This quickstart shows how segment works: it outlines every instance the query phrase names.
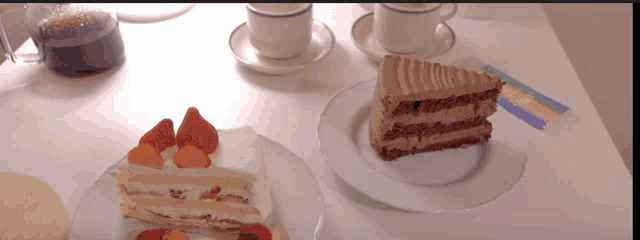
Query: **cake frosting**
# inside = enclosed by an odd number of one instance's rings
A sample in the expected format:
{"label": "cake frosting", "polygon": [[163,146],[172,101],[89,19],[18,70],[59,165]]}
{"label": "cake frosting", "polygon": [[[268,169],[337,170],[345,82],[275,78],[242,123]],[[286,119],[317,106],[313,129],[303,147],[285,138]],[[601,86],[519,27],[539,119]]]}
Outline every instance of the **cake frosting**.
{"label": "cake frosting", "polygon": [[386,55],[380,65],[371,108],[369,136],[372,147],[383,156],[384,160],[392,160],[398,157],[413,153],[465,146],[472,144],[486,142],[490,137],[493,125],[485,119],[496,112],[496,102],[504,84],[501,79],[481,71],[470,71],[440,64],[397,56]]}

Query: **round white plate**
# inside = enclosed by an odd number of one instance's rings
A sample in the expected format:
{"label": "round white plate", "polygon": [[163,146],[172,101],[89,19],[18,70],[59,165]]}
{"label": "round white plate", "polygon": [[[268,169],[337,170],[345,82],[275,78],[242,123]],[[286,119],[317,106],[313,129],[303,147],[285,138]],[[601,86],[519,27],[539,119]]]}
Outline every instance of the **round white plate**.
{"label": "round white plate", "polygon": [[[260,135],[260,140],[272,194],[273,212],[272,217],[282,225],[287,233],[289,239],[319,239],[324,217],[323,198],[317,178],[303,160],[280,144]],[[70,232],[70,239],[116,239],[123,234],[119,232],[119,225],[124,219],[119,213],[117,197],[118,193],[114,189],[115,180],[108,172],[116,166],[111,166],[84,195],[78,204],[73,219]],[[206,240],[215,239],[211,236],[197,233],[189,233],[190,239]]]}
{"label": "round white plate", "polygon": [[318,20],[314,20],[312,28],[312,38],[308,49],[296,58],[283,60],[278,60],[266,58],[258,54],[257,50],[253,47],[249,40],[249,31],[246,22],[237,27],[231,34],[229,40],[229,46],[234,57],[243,65],[256,71],[272,75],[286,75],[302,69],[326,57],[332,51],[335,41],[335,37],[331,29]]}
{"label": "round white plate", "polygon": [[383,57],[386,55],[399,55],[401,56],[424,60],[440,56],[448,52],[453,47],[455,40],[455,35],[450,26],[443,22],[439,23],[436,29],[436,38],[432,41],[425,43],[429,45],[424,47],[431,50],[426,50],[411,54],[399,54],[388,51],[381,46],[373,34],[373,12],[366,14],[355,21],[352,27],[351,37],[355,45],[371,59],[378,62],[382,61]]}
{"label": "round white plate", "polygon": [[[527,158],[525,153],[517,151],[506,142],[493,138],[486,144],[478,144],[466,149],[461,148],[406,156],[394,161],[384,161],[370,145],[368,133],[369,121],[369,110],[375,86],[376,78],[368,81],[359,82],[336,93],[328,103],[320,117],[317,133],[321,150],[329,164],[338,175],[351,185],[372,198],[398,208],[417,212],[461,210],[479,206],[490,202],[509,190],[522,176]],[[493,122],[493,127],[499,127],[501,123]]]}

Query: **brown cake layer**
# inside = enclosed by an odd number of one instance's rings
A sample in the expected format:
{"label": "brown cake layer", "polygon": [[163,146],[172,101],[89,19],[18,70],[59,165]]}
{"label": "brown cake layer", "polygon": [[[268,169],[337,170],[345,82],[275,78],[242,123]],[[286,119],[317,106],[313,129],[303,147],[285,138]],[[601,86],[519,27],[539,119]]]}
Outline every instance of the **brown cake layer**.
{"label": "brown cake layer", "polygon": [[424,152],[441,150],[447,148],[456,148],[460,147],[464,145],[470,145],[480,143],[486,143],[491,136],[490,134],[485,134],[478,136],[470,136],[454,140],[453,141],[443,142],[426,146],[426,147],[420,149],[416,149],[415,147],[411,150],[387,149],[385,146],[380,154],[384,160],[389,161],[397,160],[397,158],[411,154],[414,154]]}
{"label": "brown cake layer", "polygon": [[[393,110],[392,115],[395,116],[399,116],[411,113],[416,115],[420,112],[427,112],[429,113],[459,106],[464,106],[475,102],[475,103],[488,99],[494,99],[497,101],[500,91],[499,89],[492,89],[484,92],[468,94],[460,96],[453,96],[442,99],[432,99],[417,101],[403,101]],[[476,103],[476,111],[478,107]]]}
{"label": "brown cake layer", "polygon": [[384,136],[384,141],[389,141],[395,139],[399,137],[414,136],[427,136],[432,135],[438,133],[443,133],[456,131],[468,128],[472,128],[481,125],[492,126],[485,116],[480,116],[475,118],[461,121],[454,122],[450,124],[444,124],[439,122],[435,123],[425,123],[405,125],[399,123],[395,123],[391,130],[387,131]]}

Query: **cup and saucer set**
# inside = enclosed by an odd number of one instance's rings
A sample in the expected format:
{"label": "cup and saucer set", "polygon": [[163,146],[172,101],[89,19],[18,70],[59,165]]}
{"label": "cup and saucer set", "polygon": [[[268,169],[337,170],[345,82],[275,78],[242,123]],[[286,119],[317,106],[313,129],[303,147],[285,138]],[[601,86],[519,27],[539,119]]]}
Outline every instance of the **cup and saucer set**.
{"label": "cup and saucer set", "polygon": [[380,62],[385,55],[400,55],[406,57],[425,60],[443,55],[453,47],[455,40],[455,35],[451,27],[444,22],[454,16],[457,11],[457,4],[454,3],[451,11],[443,14],[442,9],[443,4],[425,3],[382,3],[380,4],[361,4],[362,8],[368,11],[374,10],[356,20],[352,26],[351,35],[354,45],[362,51],[372,60]]}
{"label": "cup and saucer set", "polygon": [[252,3],[247,5],[248,20],[236,28],[230,35],[229,44],[232,54],[241,64],[256,71],[272,75],[285,75],[302,69],[326,57],[332,50],[336,40],[332,30],[320,21],[313,19],[313,9],[311,3],[273,4],[266,4]]}
{"label": "cup and saucer set", "polygon": [[[311,3],[269,4],[249,3],[247,7],[248,20],[236,28],[230,35],[229,44],[232,54],[241,64],[256,71],[271,75],[286,75],[305,68],[321,60],[331,52],[336,41],[333,31],[320,21],[313,19],[312,14],[313,8]],[[361,17],[353,23],[351,35],[354,44],[372,60],[380,62],[384,56],[390,54],[422,59],[433,58],[444,54],[451,49],[455,41],[453,30],[444,21],[454,16],[457,11],[457,5],[453,3],[453,10],[445,14],[440,13],[442,4],[413,3],[409,4],[384,4],[376,4],[372,12]]]}

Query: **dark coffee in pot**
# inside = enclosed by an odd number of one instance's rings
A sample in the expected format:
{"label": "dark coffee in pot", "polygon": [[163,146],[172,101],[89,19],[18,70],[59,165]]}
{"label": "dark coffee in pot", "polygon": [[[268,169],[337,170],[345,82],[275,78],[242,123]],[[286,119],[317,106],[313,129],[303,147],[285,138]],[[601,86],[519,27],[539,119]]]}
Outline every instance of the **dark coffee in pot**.
{"label": "dark coffee in pot", "polygon": [[39,25],[36,31],[32,34],[32,38],[39,50],[47,67],[60,74],[68,76],[79,76],[90,75],[106,71],[120,64],[124,59],[124,43],[118,26],[118,22],[109,16],[101,16],[88,13],[80,13],[82,14],[70,15],[53,18]]}

